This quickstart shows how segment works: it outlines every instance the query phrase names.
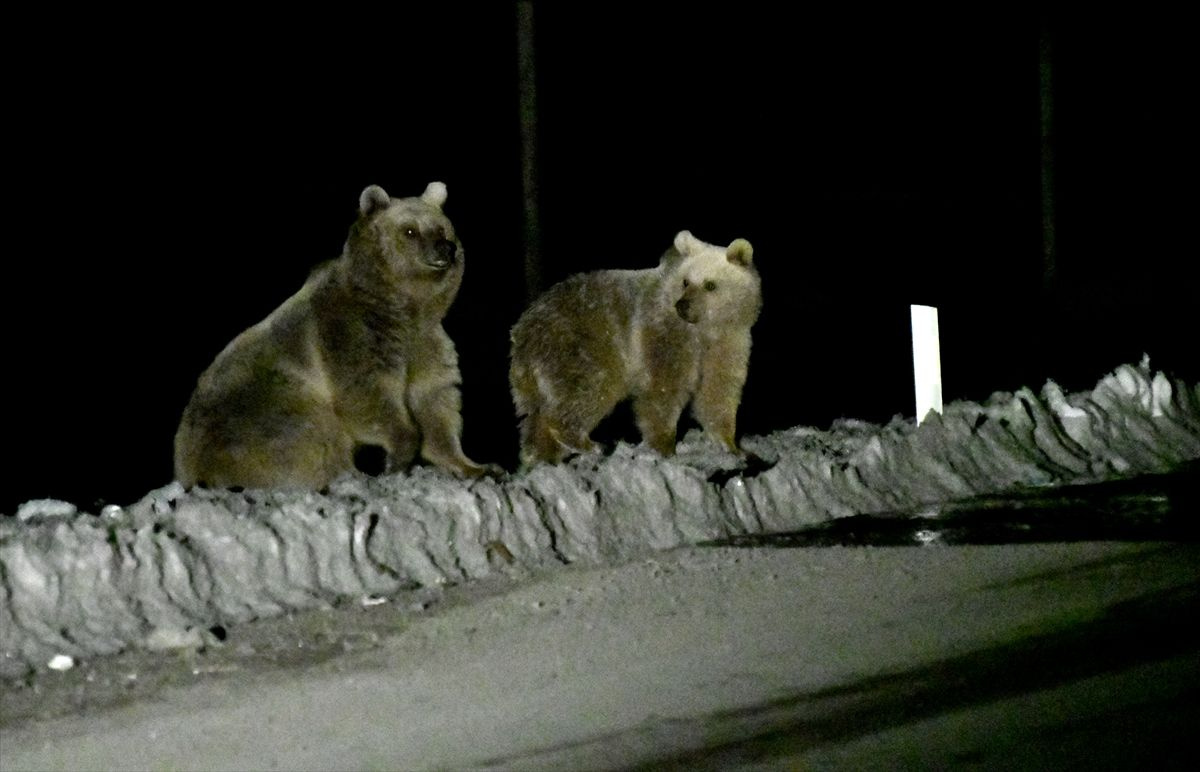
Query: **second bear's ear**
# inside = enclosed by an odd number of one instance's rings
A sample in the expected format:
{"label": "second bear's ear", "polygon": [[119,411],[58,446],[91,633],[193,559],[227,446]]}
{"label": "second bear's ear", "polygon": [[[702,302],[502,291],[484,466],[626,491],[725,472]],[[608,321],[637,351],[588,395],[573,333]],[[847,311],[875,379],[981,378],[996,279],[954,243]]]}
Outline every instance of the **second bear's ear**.
{"label": "second bear's ear", "polygon": [[674,243],[675,248],[680,255],[686,256],[696,250],[696,246],[699,242],[689,231],[683,230],[678,233],[675,238]]}
{"label": "second bear's ear", "polygon": [[361,192],[359,204],[361,215],[368,216],[382,209],[387,208],[390,204],[390,198],[382,187],[375,185],[370,185]]}
{"label": "second bear's ear", "polygon": [[421,196],[422,201],[440,209],[447,199],[448,193],[445,183],[435,181],[429,183]]}
{"label": "second bear's ear", "polygon": [[683,256],[676,247],[672,246],[666,250],[660,258],[659,266],[666,266],[669,270],[679,263],[683,260]]}
{"label": "second bear's ear", "polygon": [[752,261],[753,253],[753,249],[751,245],[747,240],[739,238],[733,241],[727,249],[727,259],[732,263],[744,267],[748,267]]}

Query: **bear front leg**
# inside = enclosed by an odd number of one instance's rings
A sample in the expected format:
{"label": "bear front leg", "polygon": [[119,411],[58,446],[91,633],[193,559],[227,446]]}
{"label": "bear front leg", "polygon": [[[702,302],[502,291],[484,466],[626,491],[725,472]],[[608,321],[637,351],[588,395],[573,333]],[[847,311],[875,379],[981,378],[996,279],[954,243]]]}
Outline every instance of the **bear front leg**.
{"label": "bear front leg", "polygon": [[403,472],[409,469],[420,450],[421,432],[406,402],[406,383],[401,374],[382,374],[367,388],[348,388],[343,390],[342,397],[337,406],[337,412],[353,441],[354,465],[362,471],[369,471],[359,465],[357,454],[362,448],[380,445],[387,453],[383,471],[387,473]]}
{"label": "bear front leg", "polygon": [[421,456],[431,463],[465,478],[478,477],[485,474],[498,475],[503,471],[495,465],[479,465],[465,456],[461,446],[461,398],[456,379],[449,382],[417,384],[409,391],[413,415],[421,433]]}
{"label": "bear front leg", "polygon": [[421,447],[421,432],[407,407],[402,403],[393,407],[391,434],[389,438],[391,444],[388,448],[387,472],[407,471],[416,459]]}
{"label": "bear front leg", "polygon": [[664,457],[674,456],[678,422],[686,401],[686,395],[661,390],[636,396],[633,402],[636,423],[645,443]]}
{"label": "bear front leg", "polygon": [[719,339],[710,343],[701,361],[700,382],[693,400],[693,414],[708,435],[730,452],[740,454],[741,450],[736,441],[736,417],[746,377],[750,345],[749,335]]}

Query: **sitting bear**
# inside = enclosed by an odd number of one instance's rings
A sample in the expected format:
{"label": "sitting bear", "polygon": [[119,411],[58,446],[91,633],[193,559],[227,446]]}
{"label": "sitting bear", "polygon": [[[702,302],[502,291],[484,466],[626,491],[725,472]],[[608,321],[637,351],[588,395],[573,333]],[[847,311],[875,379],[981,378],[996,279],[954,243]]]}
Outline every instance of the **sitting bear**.
{"label": "sitting bear", "polygon": [[596,451],[590,432],[620,402],[629,397],[642,439],[665,457],[674,454],[678,420],[688,402],[705,432],[731,452],[739,452],[735,439],[736,414],[746,376],[751,345],[750,330],[761,310],[761,283],[752,261],[752,246],[739,238],[726,248],[710,245],[682,230],[656,269],[603,271],[574,276],[548,290],[525,311],[512,330],[510,381],[520,426],[521,462],[526,468],[538,461],[557,463],[573,453]]}
{"label": "sitting bear", "polygon": [[455,346],[440,324],[457,293],[464,271],[463,249],[442,207],[448,195],[444,183],[432,182],[420,197],[393,199],[379,186],[369,186],[360,194],[358,219],[351,227],[341,256],[318,267],[300,290],[266,318],[237,336],[200,377],[175,436],[175,475],[185,486],[322,488],[340,474],[355,468],[355,454],[365,449],[386,451],[386,470],[406,469],[419,453],[426,460],[460,476],[473,477],[492,470],[467,459],[461,448],[460,379]]}

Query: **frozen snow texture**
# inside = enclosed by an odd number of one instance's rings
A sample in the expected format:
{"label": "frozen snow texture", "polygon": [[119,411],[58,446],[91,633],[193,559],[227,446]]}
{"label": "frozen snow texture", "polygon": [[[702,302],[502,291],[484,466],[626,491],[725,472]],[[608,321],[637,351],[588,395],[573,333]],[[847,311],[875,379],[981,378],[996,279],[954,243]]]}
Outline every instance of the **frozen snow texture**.
{"label": "frozen snow texture", "polygon": [[136,645],[161,649],[184,636],[194,646],[208,628],[358,598],[572,562],[617,562],[641,553],[733,535],[794,529],[840,516],[900,510],[1014,488],[1090,481],[1118,474],[1161,472],[1200,456],[1200,389],[1152,372],[1146,362],[1119,367],[1088,393],[1066,395],[1051,381],[1038,396],[1028,389],[993,396],[987,403],[956,402],[922,424],[896,419],[884,427],[845,419],[824,432],[802,427],[744,440],[744,446],[767,463],[746,465],[689,436],[674,460],[622,444],[609,456],[588,455],[502,480],[457,481],[429,468],[391,477],[342,479],[326,493],[184,491],[177,483],[155,491],[128,508],[108,507],[98,516],[45,502],[21,508],[22,518],[0,518],[0,675],[13,676],[44,665],[57,655],[86,658]]}

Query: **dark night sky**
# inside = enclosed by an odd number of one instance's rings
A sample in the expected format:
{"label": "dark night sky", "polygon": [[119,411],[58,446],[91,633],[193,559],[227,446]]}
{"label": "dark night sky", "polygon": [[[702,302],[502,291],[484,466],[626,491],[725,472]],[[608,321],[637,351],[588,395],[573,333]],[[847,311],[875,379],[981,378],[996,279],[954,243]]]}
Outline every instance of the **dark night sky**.
{"label": "dark night sky", "polygon": [[[841,415],[880,421],[912,410],[908,303],[940,306],[947,397],[977,399],[1053,376],[1069,388],[1085,388],[1110,367],[1150,351],[1156,364],[1195,381],[1193,247],[1182,236],[1183,140],[1184,66],[1178,19],[1054,21],[1060,281],[1054,294],[1040,295],[1038,19],[1032,16],[784,17],[733,7],[634,19],[560,3],[537,5],[540,190],[546,279],[603,267],[650,267],[682,227],[711,242],[751,239],[766,293],[742,413],[741,430],[758,434],[799,424],[824,427]],[[29,32],[8,113],[11,216],[7,303],[10,466],[0,512],[34,496],[125,503],[170,480],[173,430],[197,376],[234,334],[262,318],[302,284],[310,266],[339,253],[363,186],[380,183],[394,195],[415,195],[433,178],[449,184],[448,212],[467,247],[467,277],[447,324],[463,361],[466,451],[477,460],[515,465],[516,428],[507,386],[507,331],[524,306],[515,24],[512,6],[499,3],[414,14],[394,11],[306,20],[162,19],[152,35],[145,20],[98,19]]]}

